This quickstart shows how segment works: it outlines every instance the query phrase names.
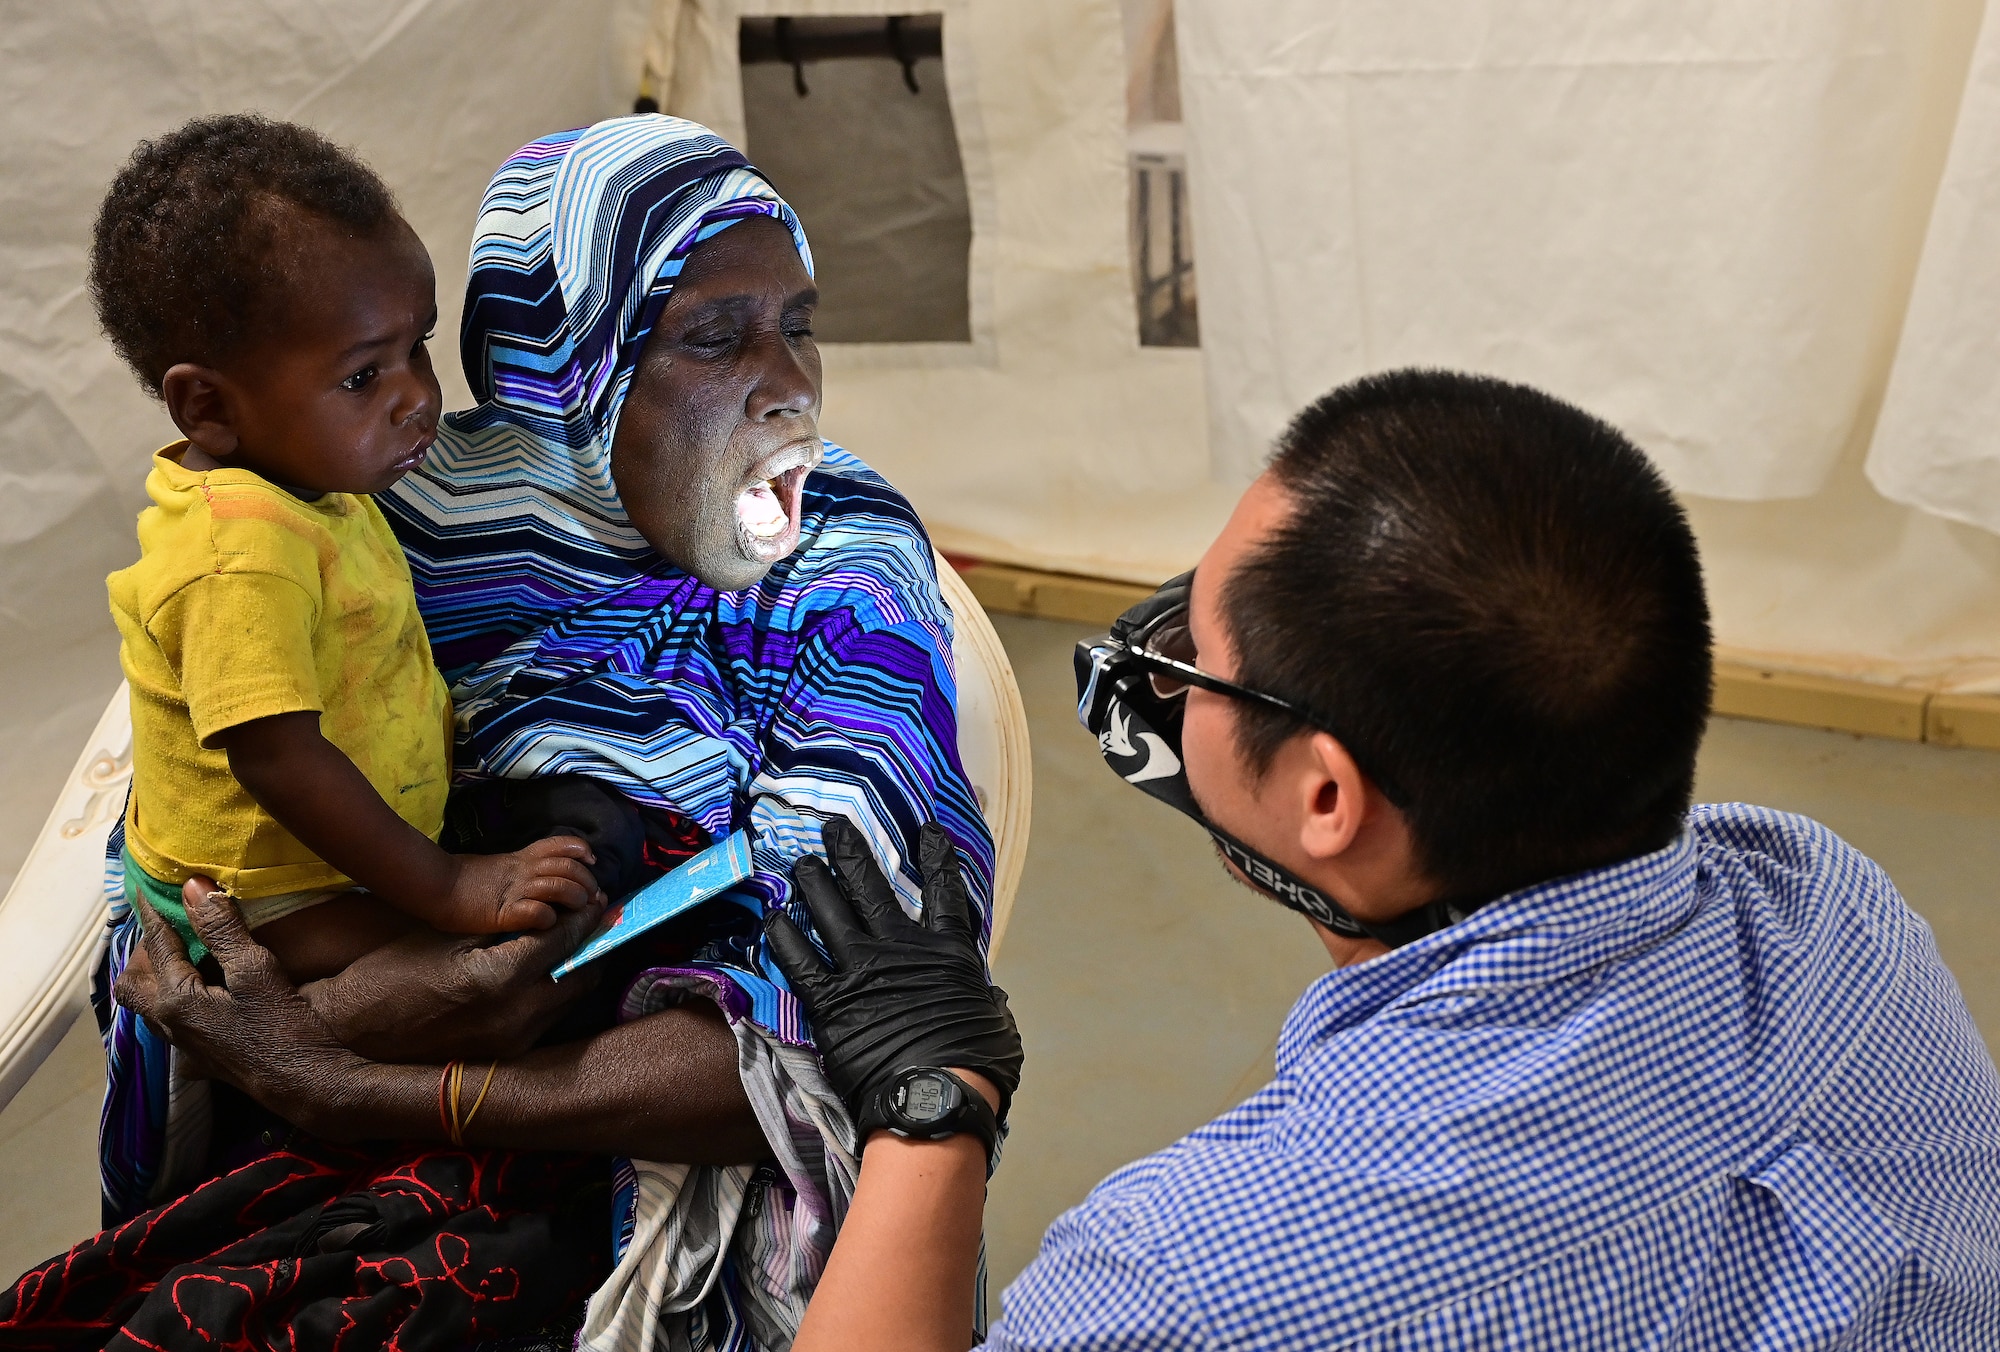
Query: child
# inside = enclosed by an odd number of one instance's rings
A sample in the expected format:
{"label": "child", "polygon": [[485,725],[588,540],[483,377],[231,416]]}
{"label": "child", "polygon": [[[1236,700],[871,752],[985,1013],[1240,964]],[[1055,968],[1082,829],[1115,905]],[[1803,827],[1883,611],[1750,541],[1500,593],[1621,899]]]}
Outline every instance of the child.
{"label": "child", "polygon": [[108,579],[133,710],[133,787],[125,824],[127,890],[176,927],[197,962],[206,951],[187,924],[179,890],[192,874],[215,878],[298,981],[329,974],[418,920],[443,931],[485,933],[550,926],[557,907],[579,908],[602,899],[584,840],[557,836],[502,855],[450,855],[437,844],[449,782],[452,711],[415,605],[406,558],[371,499],[421,463],[434,437],[442,398],[426,347],[436,318],[432,264],[374,173],[311,130],[249,115],[203,118],[138,148],[107,194],[94,231],[90,283],[105,331],[184,436],[155,454],[138,527],[142,559]]}

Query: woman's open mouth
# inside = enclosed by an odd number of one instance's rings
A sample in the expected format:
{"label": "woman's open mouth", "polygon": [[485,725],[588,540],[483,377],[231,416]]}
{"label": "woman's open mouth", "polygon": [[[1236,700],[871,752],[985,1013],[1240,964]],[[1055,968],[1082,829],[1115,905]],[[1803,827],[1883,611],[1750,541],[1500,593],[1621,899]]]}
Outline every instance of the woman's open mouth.
{"label": "woman's open mouth", "polygon": [[758,467],[755,479],[738,494],[735,503],[738,544],[745,558],[768,566],[788,556],[797,547],[800,531],[804,480],[821,458],[821,447],[816,441],[809,446],[797,445],[785,448]]}

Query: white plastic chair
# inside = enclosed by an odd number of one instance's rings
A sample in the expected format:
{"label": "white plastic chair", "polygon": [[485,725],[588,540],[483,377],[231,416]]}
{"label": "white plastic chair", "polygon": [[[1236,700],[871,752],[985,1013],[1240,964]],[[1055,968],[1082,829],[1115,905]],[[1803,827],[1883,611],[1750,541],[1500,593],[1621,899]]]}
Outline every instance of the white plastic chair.
{"label": "white plastic chair", "polygon": [[961,760],[976,793],[996,846],[993,915],[988,958],[997,958],[1022,874],[1029,838],[1032,801],[1032,768],[1027,718],[1011,664],[988,615],[965,583],[940,554],[936,561],[943,594],[955,618],[953,649],[958,686],[958,738]]}
{"label": "white plastic chair", "polygon": [[4,900],[0,900],[0,1108],[9,1102],[85,1010],[89,972],[105,932],[105,850],[111,827],[122,809],[131,769],[131,733],[127,691],[122,682],[95,728]]}
{"label": "white plastic chair", "polygon": [[[105,933],[104,869],[108,834],[123,805],[132,765],[128,692],[122,683],[102,715],[13,884],[0,904],[0,1108],[12,1099],[87,1007],[88,976]],[[960,751],[997,846],[992,952],[998,953],[1026,853],[1032,789],[1026,716],[1011,666],[989,619],[962,580],[940,556],[937,570],[956,621],[954,649],[959,685]]]}

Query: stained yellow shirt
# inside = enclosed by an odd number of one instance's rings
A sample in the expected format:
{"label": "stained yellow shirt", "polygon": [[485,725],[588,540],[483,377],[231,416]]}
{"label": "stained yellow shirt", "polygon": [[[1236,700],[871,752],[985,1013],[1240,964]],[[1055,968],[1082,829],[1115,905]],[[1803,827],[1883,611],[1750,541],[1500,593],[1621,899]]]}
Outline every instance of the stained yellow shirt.
{"label": "stained yellow shirt", "polygon": [[435,839],[441,827],[449,777],[450,703],[415,603],[407,561],[380,510],[367,496],[330,493],[308,503],[242,468],[190,471],[179,464],[184,441],[156,453],[146,487],[153,504],[137,518],[141,560],[108,578],[111,609],[122,636],[121,663],[130,686],[133,730],[133,787],[126,820],[127,847],[143,870],[171,884],[201,872],[244,899],[347,884],[350,880],[306,848],[235,781],[216,736],[235,725],[277,714],[317,710],[322,734],[347,755],[402,819]]}

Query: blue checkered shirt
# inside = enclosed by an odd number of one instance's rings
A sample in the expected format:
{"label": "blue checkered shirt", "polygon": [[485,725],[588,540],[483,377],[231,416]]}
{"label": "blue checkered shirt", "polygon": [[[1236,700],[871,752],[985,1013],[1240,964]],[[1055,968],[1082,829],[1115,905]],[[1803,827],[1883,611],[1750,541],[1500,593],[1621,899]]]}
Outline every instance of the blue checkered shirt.
{"label": "blue checkered shirt", "polygon": [[989,1347],[1006,1349],[1317,1348],[2000,1349],[2000,1077],[1926,928],[1875,865],[1815,822],[1762,808],[1698,806],[1678,843],[1650,855],[1513,894],[1432,937],[1318,980],[1293,1009],[1278,1045],[1276,1080],[1247,1102],[1171,1147],[1115,1173],[1051,1228],[1035,1261],[1008,1290]]}

